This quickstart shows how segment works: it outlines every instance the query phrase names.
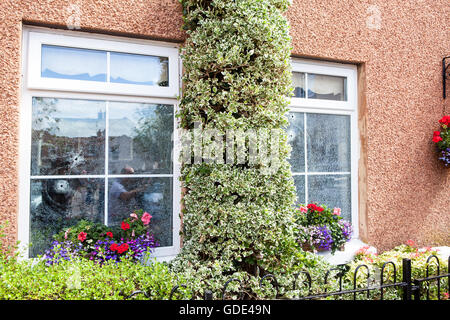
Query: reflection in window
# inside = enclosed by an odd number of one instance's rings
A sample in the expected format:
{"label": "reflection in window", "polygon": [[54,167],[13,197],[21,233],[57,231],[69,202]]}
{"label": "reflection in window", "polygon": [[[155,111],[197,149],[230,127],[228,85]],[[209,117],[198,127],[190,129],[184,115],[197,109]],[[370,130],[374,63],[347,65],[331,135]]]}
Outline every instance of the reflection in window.
{"label": "reflection in window", "polygon": [[296,187],[297,203],[300,204],[305,204],[306,202],[306,197],[305,190],[306,192],[305,179],[305,175],[293,175],[294,183],[294,184]]}
{"label": "reflection in window", "polygon": [[305,74],[303,73],[297,72],[293,72],[293,79],[294,93],[294,97],[297,98],[305,98]]}
{"label": "reflection in window", "polygon": [[313,172],[349,172],[351,168],[351,159],[350,154],[351,150],[350,137],[350,116],[346,115],[320,114],[313,114],[307,113],[307,143],[308,165],[308,171]]}
{"label": "reflection in window", "polygon": [[347,101],[347,82],[345,77],[332,76],[328,75],[308,74],[308,98],[311,99],[338,100],[336,101]]}
{"label": "reflection in window", "polygon": [[298,112],[290,112],[288,116],[290,124],[287,130],[289,142],[292,148],[290,161],[298,198],[297,203],[302,204],[314,202],[332,207],[340,207],[345,218],[351,220],[351,165],[350,148],[351,144],[350,133],[350,115],[319,114]]}
{"label": "reflection in window", "polygon": [[[168,57],[162,57],[128,53],[112,52],[97,50],[47,45],[43,44],[41,52],[41,76],[45,78],[51,78],[105,82],[129,84],[168,87],[169,85],[169,61]],[[109,55],[109,70],[108,69],[108,53]],[[107,77],[109,71],[109,78]]]}
{"label": "reflection in window", "polygon": [[110,154],[109,169],[109,173],[114,174],[120,174],[122,169],[127,165],[132,167],[136,173],[163,173],[168,174],[172,173],[172,143],[173,121],[173,105],[142,104],[134,103],[111,102],[109,106],[109,150]]}
{"label": "reflection in window", "polygon": [[290,127],[288,129],[288,142],[292,148],[290,159],[291,168],[292,172],[296,173],[300,173],[305,172],[305,151],[304,128],[304,113],[296,112],[290,112],[288,118],[290,123]]}
{"label": "reflection in window", "polygon": [[104,51],[56,46],[46,45],[42,45],[41,77],[52,78],[81,80],[105,82],[107,73],[107,53]]}
{"label": "reflection in window", "polygon": [[[172,246],[172,225],[173,221],[172,206],[172,178],[149,177],[145,178],[135,178],[127,176],[126,177],[110,179],[108,205],[108,226],[118,226],[124,219],[129,218],[130,212],[141,209],[151,214],[152,218],[150,226],[156,240],[160,246]],[[128,166],[123,172],[125,174],[133,174]]]}
{"label": "reflection in window", "polygon": [[[33,244],[30,253],[31,258],[48,249],[53,235],[68,226],[73,225],[82,219],[114,225],[129,217],[133,210],[141,209],[152,214],[151,229],[160,246],[172,246],[173,229],[172,178],[173,119],[174,113],[173,105],[49,98],[32,97],[32,137],[31,170],[30,240]],[[124,175],[120,179],[107,174]],[[108,157],[106,157],[106,148],[109,144]],[[129,176],[138,173],[139,177]],[[109,137],[105,139],[106,131]]]}
{"label": "reflection in window", "polygon": [[32,103],[32,142],[31,175],[67,175],[90,174],[104,174],[104,159],[105,111],[106,105],[104,101],[44,98],[34,97]]}
{"label": "reflection in window", "polygon": [[100,223],[104,222],[104,179],[84,179],[70,178],[68,179],[36,179],[31,181],[30,218],[30,241],[32,245],[30,249],[30,256],[33,257],[42,253],[50,247],[53,235],[59,232],[64,228],[75,224],[82,219],[88,220]]}
{"label": "reflection in window", "polygon": [[133,54],[125,53],[111,52],[111,82],[118,83],[123,83],[143,85],[156,85],[166,87],[168,86],[168,57],[161,57]]}
{"label": "reflection in window", "polygon": [[324,204],[331,208],[336,207],[341,208],[342,215],[345,220],[351,221],[351,177],[350,173],[345,175],[310,175],[308,178],[308,182],[309,202],[317,202],[321,204]]}

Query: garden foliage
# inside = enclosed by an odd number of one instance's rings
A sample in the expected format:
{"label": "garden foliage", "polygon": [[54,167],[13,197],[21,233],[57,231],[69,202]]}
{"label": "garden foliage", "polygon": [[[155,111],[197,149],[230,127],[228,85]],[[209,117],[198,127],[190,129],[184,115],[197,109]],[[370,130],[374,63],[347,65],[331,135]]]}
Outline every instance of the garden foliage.
{"label": "garden foliage", "polygon": [[[48,258],[42,256],[32,259],[18,260],[20,253],[17,247],[9,248],[2,246],[4,235],[3,231],[4,226],[0,224],[0,300],[124,300],[135,291],[144,291],[147,295],[139,294],[130,299],[168,299],[173,286],[186,281],[179,275],[173,274],[165,263],[153,261],[147,264],[139,263],[130,255],[125,255],[120,262],[112,259],[100,263],[96,260],[91,260],[68,250],[68,247],[60,246],[60,250],[67,250],[63,256],[60,251],[55,253],[58,263],[48,264]],[[173,299],[186,299],[190,297],[181,290],[180,294],[174,295]],[[81,242],[74,242],[72,247],[82,247]]]}
{"label": "garden foliage", "polygon": [[[240,130],[279,129],[281,133],[278,143],[279,156],[277,170],[271,174],[264,174],[264,162],[250,163],[248,157],[244,163],[234,164],[204,163],[182,163],[182,185],[186,191],[183,198],[183,249],[173,264],[174,270],[184,271],[201,280],[208,288],[219,292],[225,282],[232,277],[240,279],[249,297],[255,293],[258,276],[266,272],[283,273],[304,258],[302,250],[295,250],[293,206],[295,202],[295,190],[288,160],[290,149],[284,129],[288,124],[286,116],[289,97],[291,93],[290,47],[289,25],[283,14],[290,2],[286,0],[242,0],[238,1],[216,0],[205,1],[195,0],[181,0],[184,17],[184,27],[188,35],[182,54],[184,70],[183,82],[184,86],[178,115],[182,129],[193,130],[198,122],[203,130],[215,130],[224,135],[226,130]],[[246,140],[247,147],[252,143]]]}

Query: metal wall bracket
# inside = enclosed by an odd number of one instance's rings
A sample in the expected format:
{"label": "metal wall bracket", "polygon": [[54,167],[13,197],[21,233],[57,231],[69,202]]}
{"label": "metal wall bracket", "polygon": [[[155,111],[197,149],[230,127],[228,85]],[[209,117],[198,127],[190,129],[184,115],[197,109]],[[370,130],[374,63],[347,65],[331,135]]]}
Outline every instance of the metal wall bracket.
{"label": "metal wall bracket", "polygon": [[446,99],[446,89],[447,85],[446,83],[448,79],[450,82],[450,62],[447,62],[447,60],[450,60],[450,56],[446,56],[448,57],[444,57],[442,61],[442,67],[443,85],[443,98]]}

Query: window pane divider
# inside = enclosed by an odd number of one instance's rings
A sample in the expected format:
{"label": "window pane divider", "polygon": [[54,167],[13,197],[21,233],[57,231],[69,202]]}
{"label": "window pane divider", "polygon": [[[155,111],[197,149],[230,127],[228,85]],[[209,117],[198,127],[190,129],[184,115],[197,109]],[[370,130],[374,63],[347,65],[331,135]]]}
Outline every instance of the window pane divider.
{"label": "window pane divider", "polygon": [[[307,160],[308,156],[307,147],[307,121],[306,112],[303,113],[304,117],[304,153],[305,169],[305,173],[309,172],[308,171],[308,165]],[[308,189],[308,176],[309,175],[305,174],[305,203],[308,203],[309,196]],[[307,89],[307,78],[305,73],[305,85],[306,91]],[[306,92],[306,97],[307,95],[307,91]]]}
{"label": "window pane divider", "polygon": [[113,174],[105,175],[101,174],[103,175],[47,175],[36,175],[29,177],[33,180],[48,179],[92,179],[99,178],[103,179],[108,178],[141,178],[162,177],[160,178],[168,177],[172,177],[175,175],[171,174],[133,174],[129,175],[123,174]]}
{"label": "window pane divider", "polygon": [[106,73],[107,71],[106,78],[106,82],[109,83],[110,83],[110,79],[111,71],[110,72],[111,65],[111,61],[110,56],[111,58],[111,52],[109,51],[107,51],[107,66]]}
{"label": "window pane divider", "polygon": [[348,175],[352,173],[350,172],[292,172],[292,175],[327,175]]}
{"label": "window pane divider", "polygon": [[156,177],[173,177],[173,174],[109,174],[108,177],[111,178],[139,178]]}
{"label": "window pane divider", "polygon": [[[105,119],[105,157],[104,155],[105,163],[104,167],[105,169],[104,176],[105,176],[104,180],[105,188],[104,186],[105,191],[104,200],[104,224],[108,226],[108,214],[109,202],[108,204],[109,196],[109,179],[108,175],[109,167],[109,105],[110,101],[106,100]],[[110,56],[108,51],[107,58],[107,80],[109,83],[109,68]]]}

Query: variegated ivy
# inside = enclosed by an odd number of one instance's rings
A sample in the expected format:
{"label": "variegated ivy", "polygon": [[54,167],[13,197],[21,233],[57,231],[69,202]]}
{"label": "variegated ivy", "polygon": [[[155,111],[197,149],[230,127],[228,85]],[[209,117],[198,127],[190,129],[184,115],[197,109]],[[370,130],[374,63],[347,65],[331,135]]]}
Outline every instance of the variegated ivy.
{"label": "variegated ivy", "polygon": [[[178,116],[183,129],[192,130],[195,123],[201,123],[202,128],[221,131],[234,130],[282,129],[287,126],[288,97],[291,93],[290,47],[289,24],[282,14],[289,5],[289,0],[180,0],[183,6],[184,22],[188,37],[182,50],[184,73],[183,79],[184,85]],[[198,295],[200,288],[207,288],[218,294],[227,280],[234,278],[240,279],[248,297],[262,295],[258,288],[258,278],[268,272],[280,274],[292,269],[293,265],[301,266],[302,252],[295,249],[293,233],[293,205],[295,201],[295,189],[287,158],[290,151],[285,132],[279,140],[280,163],[276,173],[268,175],[261,172],[259,164],[226,164],[189,162],[182,165],[182,185],[186,191],[183,197],[183,247],[181,253],[172,263],[173,269],[191,275],[190,286],[194,286]]]}

